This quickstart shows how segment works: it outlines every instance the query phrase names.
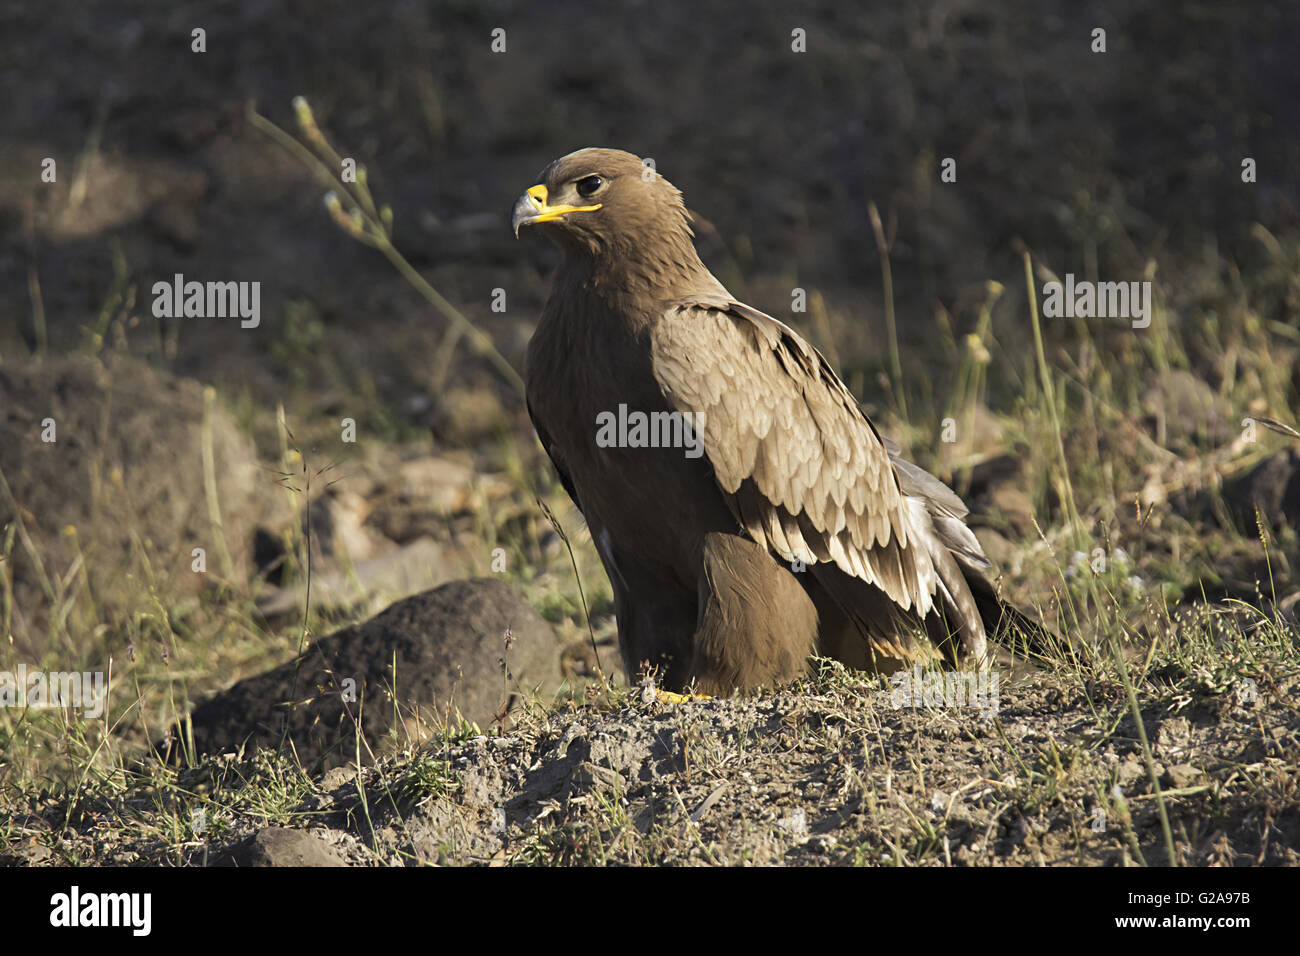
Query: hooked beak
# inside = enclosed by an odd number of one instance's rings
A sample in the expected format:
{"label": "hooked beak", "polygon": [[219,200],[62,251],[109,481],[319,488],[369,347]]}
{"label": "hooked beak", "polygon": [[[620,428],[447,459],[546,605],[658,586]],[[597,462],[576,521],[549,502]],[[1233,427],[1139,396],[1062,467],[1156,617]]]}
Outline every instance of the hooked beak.
{"label": "hooked beak", "polygon": [[564,204],[548,205],[548,191],[545,185],[535,185],[527,190],[515,203],[512,214],[512,225],[517,238],[521,226],[554,221],[572,212],[593,211],[601,208],[602,204],[578,206]]}

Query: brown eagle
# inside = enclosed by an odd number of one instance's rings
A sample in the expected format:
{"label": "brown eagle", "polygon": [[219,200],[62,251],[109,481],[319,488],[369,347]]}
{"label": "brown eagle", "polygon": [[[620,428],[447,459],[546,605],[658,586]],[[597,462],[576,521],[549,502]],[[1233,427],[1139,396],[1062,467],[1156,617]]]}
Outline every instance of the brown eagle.
{"label": "brown eagle", "polygon": [[883,672],[937,657],[974,669],[988,666],[987,636],[1005,611],[983,572],[990,564],[963,519],[968,509],[946,485],[897,455],[897,447],[882,438],[825,358],[789,326],[735,299],[699,260],[681,192],[636,156],[614,149],[587,148],[553,161],[513,206],[513,226],[538,225],[565,253],[527,356],[526,380],[529,414],[563,484],[583,514],[613,588],[621,653],[629,677],[650,664],[666,689],[723,694],[777,684],[801,673],[812,653]]}

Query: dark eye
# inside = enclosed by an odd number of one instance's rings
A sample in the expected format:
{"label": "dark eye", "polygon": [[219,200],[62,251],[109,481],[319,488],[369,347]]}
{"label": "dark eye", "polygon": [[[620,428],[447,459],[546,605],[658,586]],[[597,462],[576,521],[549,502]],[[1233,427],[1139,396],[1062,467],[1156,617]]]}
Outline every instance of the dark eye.
{"label": "dark eye", "polygon": [[577,192],[584,198],[589,198],[602,187],[603,181],[600,176],[594,175],[590,175],[577,180],[576,185]]}

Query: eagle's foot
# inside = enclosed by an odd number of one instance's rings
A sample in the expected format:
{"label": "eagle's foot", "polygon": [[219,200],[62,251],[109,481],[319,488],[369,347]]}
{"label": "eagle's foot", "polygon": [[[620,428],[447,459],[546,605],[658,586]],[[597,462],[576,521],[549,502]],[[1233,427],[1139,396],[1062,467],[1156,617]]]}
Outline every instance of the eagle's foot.
{"label": "eagle's foot", "polygon": [[658,702],[668,704],[679,704],[713,699],[712,695],[702,694],[682,694],[661,690],[655,691],[655,698]]}
{"label": "eagle's foot", "polygon": [[712,699],[712,695],[698,694],[684,694],[663,690],[658,687],[652,678],[646,676],[641,683],[641,697],[642,703],[648,705],[655,702],[663,704],[680,704],[703,700]]}

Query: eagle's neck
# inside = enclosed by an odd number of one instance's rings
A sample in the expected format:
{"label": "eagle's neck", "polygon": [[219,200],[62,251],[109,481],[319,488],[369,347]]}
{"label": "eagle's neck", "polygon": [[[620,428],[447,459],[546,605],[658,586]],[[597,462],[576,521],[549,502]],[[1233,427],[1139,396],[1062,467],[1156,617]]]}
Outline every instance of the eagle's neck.
{"label": "eagle's neck", "polygon": [[572,247],[566,250],[566,258],[556,279],[556,292],[563,290],[566,297],[595,299],[610,313],[623,315],[633,324],[652,323],[670,304],[700,296],[712,298],[727,292],[700,259],[685,226],[679,229],[664,230],[655,235],[636,235],[628,242],[615,242],[595,248]]}

